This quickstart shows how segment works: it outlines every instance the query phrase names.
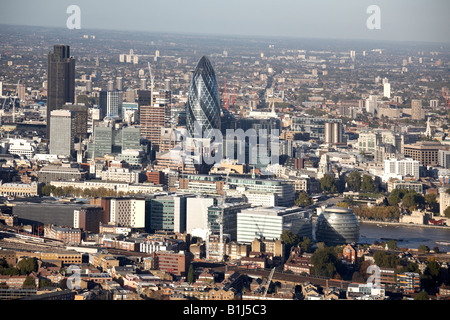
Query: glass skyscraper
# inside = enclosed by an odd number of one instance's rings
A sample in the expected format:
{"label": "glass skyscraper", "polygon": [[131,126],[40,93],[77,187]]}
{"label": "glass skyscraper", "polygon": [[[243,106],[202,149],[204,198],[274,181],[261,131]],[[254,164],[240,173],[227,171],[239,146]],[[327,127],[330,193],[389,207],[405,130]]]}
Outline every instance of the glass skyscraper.
{"label": "glass skyscraper", "polygon": [[[188,134],[192,137],[194,137],[199,134],[202,134],[202,138],[211,139],[214,133],[206,131],[210,129],[220,129],[220,99],[218,87],[214,70],[209,60],[205,55],[200,60],[195,70],[190,84],[186,113],[186,122]],[[197,133],[195,126],[197,125],[201,131]]]}
{"label": "glass skyscraper", "polygon": [[112,118],[121,119],[122,117],[122,103],[123,105],[122,96],[122,91],[113,91],[101,90],[99,100],[100,103],[101,117],[108,117]]}

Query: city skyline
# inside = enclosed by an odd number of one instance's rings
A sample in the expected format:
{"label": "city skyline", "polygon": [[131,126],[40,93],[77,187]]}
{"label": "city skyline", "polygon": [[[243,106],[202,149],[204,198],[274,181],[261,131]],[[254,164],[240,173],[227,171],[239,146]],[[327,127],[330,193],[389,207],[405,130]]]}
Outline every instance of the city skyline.
{"label": "city skyline", "polygon": [[[131,0],[124,5],[117,2],[19,1],[22,12],[12,2],[3,6],[16,24],[0,26],[0,231],[0,300],[176,300],[165,314],[195,315],[202,313],[230,315],[266,314],[272,318],[287,312],[275,310],[269,300],[282,300],[296,308],[299,300],[450,300],[450,46],[439,42],[404,42],[413,39],[437,40],[445,35],[444,2],[388,1],[305,2],[281,0],[275,4],[263,1],[226,2],[204,1],[145,3]],[[70,20],[70,8],[81,8],[81,21]],[[228,300],[228,309],[214,307],[215,300]],[[200,310],[193,300],[209,301],[211,305]],[[251,309],[240,309],[249,300],[260,300]],[[381,9],[381,21],[367,13]],[[23,26],[24,21],[55,26]],[[381,41],[390,32],[390,43]],[[190,307],[179,308],[183,299]]]}
{"label": "city skyline", "polygon": [[[268,1],[255,1],[251,0],[243,2],[232,1],[207,3],[202,0],[186,2],[175,0],[160,2],[131,1],[126,11],[117,10],[121,3],[112,1],[106,3],[99,1],[93,3],[82,0],[75,2],[66,0],[55,3],[45,0],[34,2],[25,0],[3,2],[0,18],[3,24],[55,27],[67,28],[66,23],[70,13],[65,12],[70,5],[78,5],[81,12],[81,30],[95,29],[185,34],[200,34],[221,36],[286,37],[324,39],[431,42],[449,43],[450,39],[450,26],[446,14],[449,10],[449,3],[444,0],[436,0],[424,2],[419,0],[409,1],[404,0],[392,1],[381,0],[375,1],[336,1],[324,0],[313,2],[283,0],[274,5]],[[370,29],[366,26],[372,14],[369,8],[372,4],[380,8],[380,29]],[[198,14],[203,19],[190,19]]]}

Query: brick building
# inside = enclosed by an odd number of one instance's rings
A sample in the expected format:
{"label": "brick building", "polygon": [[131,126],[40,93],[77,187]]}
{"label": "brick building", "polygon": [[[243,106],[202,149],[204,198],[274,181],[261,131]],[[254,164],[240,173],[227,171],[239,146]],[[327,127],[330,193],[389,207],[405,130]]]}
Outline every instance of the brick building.
{"label": "brick building", "polygon": [[157,252],[152,252],[152,267],[159,270],[171,273],[175,275],[182,276],[186,276],[192,259],[192,254],[188,252],[182,251],[178,252],[168,251],[161,251]]}
{"label": "brick building", "polygon": [[60,240],[67,243],[80,243],[81,241],[81,230],[79,229],[70,228],[66,227],[61,227],[50,225],[48,225],[44,227],[44,237],[50,238],[53,239]]}

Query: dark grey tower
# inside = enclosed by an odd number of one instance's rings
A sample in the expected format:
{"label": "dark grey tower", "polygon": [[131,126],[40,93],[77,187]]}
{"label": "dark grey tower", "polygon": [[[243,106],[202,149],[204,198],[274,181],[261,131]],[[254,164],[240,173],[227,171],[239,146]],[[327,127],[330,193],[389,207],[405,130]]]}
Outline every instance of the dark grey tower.
{"label": "dark grey tower", "polygon": [[75,87],[75,59],[70,56],[70,48],[66,45],[55,45],[53,52],[50,52],[48,56],[48,85],[47,115],[47,138],[50,138],[50,115],[53,110],[61,109],[66,102],[74,103]]}
{"label": "dark grey tower", "polygon": [[190,84],[186,113],[186,117],[187,129],[190,136],[194,138],[195,132],[195,124],[199,125],[202,131],[203,138],[213,138],[207,134],[206,130],[211,129],[220,129],[220,98],[215,73],[209,59],[204,55],[200,60],[195,70]]}

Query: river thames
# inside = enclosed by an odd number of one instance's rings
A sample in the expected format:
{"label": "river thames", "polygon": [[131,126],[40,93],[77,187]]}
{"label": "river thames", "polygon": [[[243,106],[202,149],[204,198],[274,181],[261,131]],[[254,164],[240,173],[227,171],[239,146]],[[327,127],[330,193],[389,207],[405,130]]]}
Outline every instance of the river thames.
{"label": "river thames", "polygon": [[425,245],[431,249],[437,246],[441,252],[442,251],[450,252],[450,245],[437,244],[436,241],[441,241],[450,242],[450,228],[442,229],[444,228],[433,228],[417,226],[393,225],[376,224],[360,222],[360,238],[359,243],[366,243],[371,244],[376,241],[381,242],[385,242],[391,239],[396,240],[398,247],[417,248],[421,245]]}

